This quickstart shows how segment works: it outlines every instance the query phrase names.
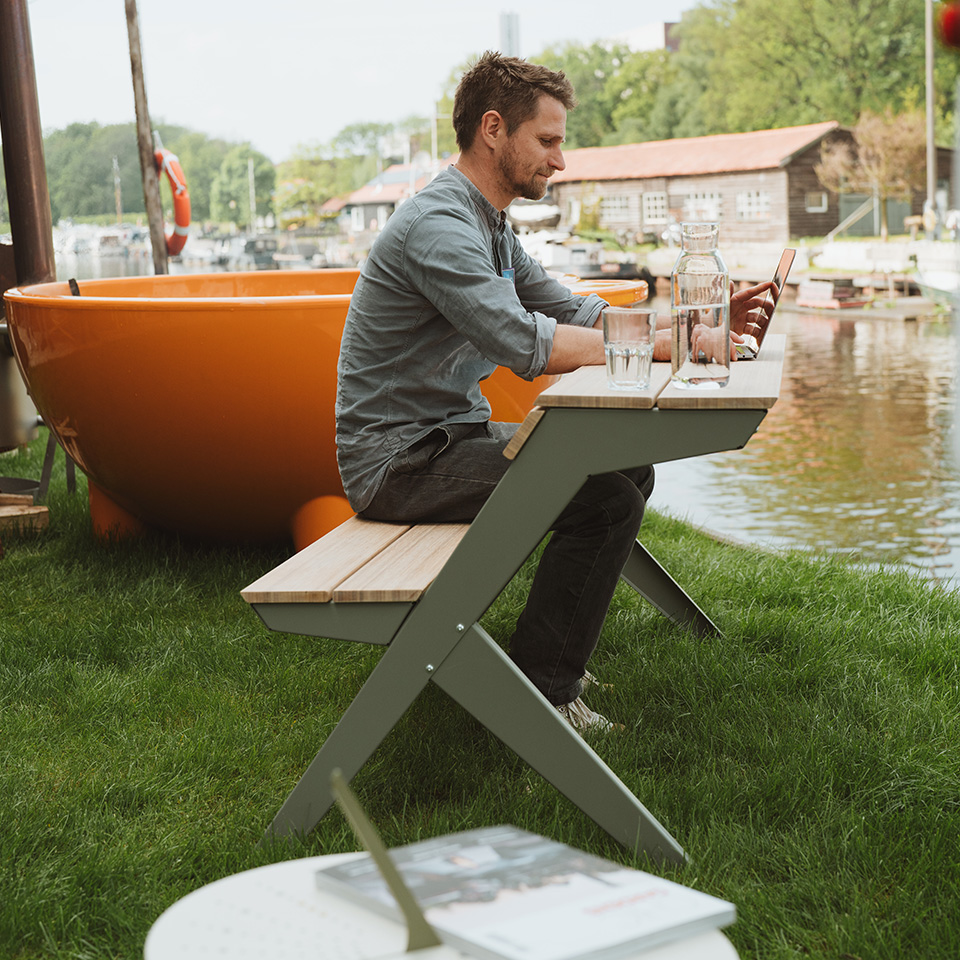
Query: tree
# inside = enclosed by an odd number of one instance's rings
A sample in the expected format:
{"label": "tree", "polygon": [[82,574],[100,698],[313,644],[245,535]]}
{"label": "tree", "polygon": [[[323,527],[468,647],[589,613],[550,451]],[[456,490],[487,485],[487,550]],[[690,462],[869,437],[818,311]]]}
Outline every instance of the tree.
{"label": "tree", "polygon": [[51,210],[54,223],[64,217],[80,217],[115,213],[113,157],[117,155],[122,184],[136,185],[136,189],[125,188],[123,195],[125,208],[134,213],[143,213],[144,206],[135,133],[127,140],[124,126],[101,127],[98,123],[76,123],[47,137],[44,146]]}
{"label": "tree", "polygon": [[675,108],[667,93],[676,81],[673,55],[665,50],[633,53],[623,61],[622,68],[608,80],[608,97],[614,103],[611,114],[613,130],[602,139],[602,146],[671,138],[676,124]]}
{"label": "tree", "polygon": [[442,158],[456,154],[459,150],[456,140],[456,136],[452,123],[455,90],[463,75],[477,58],[457,66],[451,71],[442,87],[441,99],[435,104],[437,137],[437,158]]}
{"label": "tree", "polygon": [[672,120],[671,137],[693,137],[734,131],[725,117],[726,100],[732,88],[742,82],[742,78],[728,78],[725,74],[730,47],[742,43],[742,33],[734,26],[737,4],[732,0],[720,0],[712,5],[700,5],[683,14],[677,30],[680,43],[670,62],[672,80],[659,94],[660,108]]}
{"label": "tree", "polygon": [[613,111],[618,102],[617,83],[612,83],[631,54],[626,45],[594,43],[588,46],[571,43],[559,48],[548,48],[535,60],[555,70],[562,70],[574,86],[579,106],[567,116],[566,147],[570,149],[600,145],[614,129]]}
{"label": "tree", "polygon": [[[225,157],[211,185],[210,201],[212,218],[224,222],[232,222],[251,231],[256,227],[255,215],[264,215],[272,210],[272,197],[276,181],[276,171],[270,159],[247,144],[236,145]],[[251,210],[251,199],[250,176],[251,162],[253,171],[254,197],[255,210]]]}
{"label": "tree", "polygon": [[278,217],[284,225],[302,225],[319,226],[323,218],[321,207],[331,198],[341,196],[357,188],[372,177],[375,171],[372,167],[373,158],[362,155],[338,155],[331,145],[301,145],[296,148],[292,157],[277,168],[277,197],[276,206]]}
{"label": "tree", "polygon": [[[862,110],[882,111],[889,106],[897,112],[914,103],[923,87],[925,47],[924,4],[912,0],[739,0],[730,6],[729,36],[733,39],[711,63],[709,71],[713,105],[724,127],[729,130],[765,129],[832,119],[852,125]],[[946,116],[957,71],[956,58],[940,58],[938,84],[941,114]]]}
{"label": "tree", "polygon": [[821,145],[821,161],[814,169],[822,184],[831,191],[871,192],[880,200],[881,223],[881,239],[886,240],[888,236],[886,201],[890,199],[908,199],[914,189],[922,189],[925,179],[925,115],[917,109],[896,116],[889,107],[881,115],[864,110],[853,129],[853,145],[844,140],[829,139]]}

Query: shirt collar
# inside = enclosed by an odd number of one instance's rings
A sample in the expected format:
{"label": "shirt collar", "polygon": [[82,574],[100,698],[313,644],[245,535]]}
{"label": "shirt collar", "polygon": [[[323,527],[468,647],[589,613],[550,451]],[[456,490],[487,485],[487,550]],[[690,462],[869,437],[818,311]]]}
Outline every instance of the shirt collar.
{"label": "shirt collar", "polygon": [[464,184],[478,209],[488,222],[492,231],[503,225],[506,219],[505,211],[498,211],[468,177],[457,168],[452,165],[447,169]]}

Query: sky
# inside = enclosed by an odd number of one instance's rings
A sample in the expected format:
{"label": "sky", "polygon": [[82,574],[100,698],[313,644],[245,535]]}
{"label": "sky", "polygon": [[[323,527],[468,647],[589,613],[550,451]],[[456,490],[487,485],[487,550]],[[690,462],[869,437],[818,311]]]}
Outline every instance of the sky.
{"label": "sky", "polygon": [[[394,123],[412,115],[429,116],[452,70],[486,49],[500,49],[500,13],[517,13],[521,56],[533,57],[549,45],[611,38],[659,22],[676,20],[699,0],[549,0],[503,0],[503,6],[457,0],[137,0],[147,100],[152,121],[178,125],[230,141],[249,142],[276,163],[288,158],[299,144],[327,143],[343,128],[354,123]],[[124,0],[27,0],[37,81],[41,123],[45,133],[74,122],[123,123],[135,121],[135,113]]]}

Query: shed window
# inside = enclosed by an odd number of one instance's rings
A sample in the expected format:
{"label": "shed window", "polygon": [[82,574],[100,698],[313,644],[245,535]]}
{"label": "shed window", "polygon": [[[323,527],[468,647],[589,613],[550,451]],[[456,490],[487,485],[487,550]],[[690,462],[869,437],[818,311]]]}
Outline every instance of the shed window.
{"label": "shed window", "polygon": [[808,192],[805,196],[805,211],[811,213],[821,213],[828,211],[828,194],[825,192]]}
{"label": "shed window", "polygon": [[762,221],[769,220],[771,215],[771,198],[768,191],[743,191],[736,195],[736,217],[738,221]]}
{"label": "shed window", "polygon": [[601,224],[618,223],[622,223],[629,220],[630,208],[629,197],[625,196],[610,196],[602,198],[600,205],[600,218]]}
{"label": "shed window", "polygon": [[643,222],[647,224],[668,223],[668,215],[667,196],[666,192],[650,192],[642,194],[642,202]]}
{"label": "shed window", "polygon": [[705,220],[710,221],[717,221],[721,219],[722,211],[722,199],[719,193],[711,192],[692,193],[683,198],[683,219],[691,221]]}

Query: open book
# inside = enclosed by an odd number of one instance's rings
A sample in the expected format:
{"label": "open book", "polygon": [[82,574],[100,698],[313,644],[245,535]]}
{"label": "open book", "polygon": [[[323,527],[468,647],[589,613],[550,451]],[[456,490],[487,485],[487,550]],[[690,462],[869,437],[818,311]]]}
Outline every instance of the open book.
{"label": "open book", "polygon": [[[448,835],[393,849],[389,857],[441,940],[473,956],[497,960],[571,960],[588,957],[611,960],[666,942],[728,925],[735,920],[735,905],[684,886],[589,854],[511,826],[495,826]],[[386,915],[400,918],[400,910],[373,858],[365,857],[320,869],[315,876],[319,888],[343,896]]]}

